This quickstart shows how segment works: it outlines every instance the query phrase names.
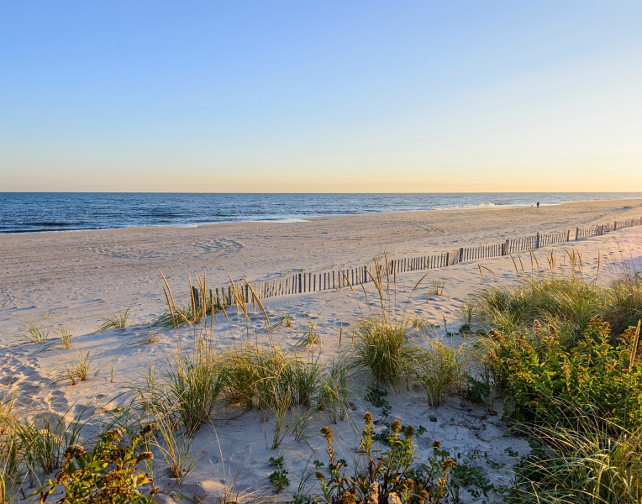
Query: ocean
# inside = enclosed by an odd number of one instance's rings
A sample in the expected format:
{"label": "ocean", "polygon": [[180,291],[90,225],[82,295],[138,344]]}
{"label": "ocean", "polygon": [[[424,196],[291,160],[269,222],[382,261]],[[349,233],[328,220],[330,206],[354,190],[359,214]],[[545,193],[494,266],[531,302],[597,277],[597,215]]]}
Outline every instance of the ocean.
{"label": "ocean", "polygon": [[552,205],[576,201],[611,199],[642,198],[642,193],[486,193],[330,194],[271,194],[193,193],[0,193],[0,233],[21,233],[140,227],[171,226],[188,227],[215,223],[261,221],[288,222],[304,221],[308,218],[337,215],[407,211],[531,206],[538,202],[542,205]]}

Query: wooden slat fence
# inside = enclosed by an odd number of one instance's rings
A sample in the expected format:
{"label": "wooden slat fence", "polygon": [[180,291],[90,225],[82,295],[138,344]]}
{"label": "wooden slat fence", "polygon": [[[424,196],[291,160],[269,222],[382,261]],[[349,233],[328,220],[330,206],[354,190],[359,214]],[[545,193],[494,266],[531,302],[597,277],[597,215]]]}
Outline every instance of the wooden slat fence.
{"label": "wooden slat fence", "polygon": [[[439,254],[392,259],[388,260],[391,275],[414,271],[437,269],[461,263],[496,257],[550,246],[600,235],[620,229],[642,225],[642,218],[637,218],[584,228],[577,228],[573,230],[538,233],[532,236],[508,239],[503,242],[475,247],[460,248],[456,250]],[[260,299],[340,289],[346,287],[349,283],[354,286],[371,281],[368,271],[375,276],[374,264],[370,264],[346,270],[340,269],[317,273],[301,272],[270,281],[252,283],[251,287]],[[232,305],[234,301],[232,285],[210,289],[210,295],[216,304]],[[238,282],[237,286],[246,302],[250,302],[252,296],[249,285]],[[386,267],[380,264],[380,268]]]}

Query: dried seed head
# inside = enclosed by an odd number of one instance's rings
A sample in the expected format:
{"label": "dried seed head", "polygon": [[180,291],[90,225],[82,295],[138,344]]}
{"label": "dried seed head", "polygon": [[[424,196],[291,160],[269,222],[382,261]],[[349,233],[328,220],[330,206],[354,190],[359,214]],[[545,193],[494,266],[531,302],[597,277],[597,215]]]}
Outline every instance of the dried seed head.
{"label": "dried seed head", "polygon": [[387,499],[388,504],[402,504],[401,500],[398,494],[394,492],[391,492],[388,496],[388,501]]}
{"label": "dried seed head", "polygon": [[320,431],[324,436],[327,440],[331,440],[333,435],[333,432],[331,428],[327,426],[323,426]]}
{"label": "dried seed head", "polygon": [[458,466],[457,465],[457,463],[454,459],[450,458],[445,458],[441,463],[442,470],[446,471],[447,469]]}
{"label": "dried seed head", "polygon": [[73,445],[68,446],[66,450],[65,451],[65,455],[69,458],[74,458],[83,455],[87,453],[85,449],[81,445],[75,444],[71,444]]}
{"label": "dried seed head", "polygon": [[409,425],[404,428],[403,433],[406,438],[411,438],[414,436],[415,430],[413,426],[411,425]]}
{"label": "dried seed head", "polygon": [[440,441],[436,440],[435,440],[432,445],[432,448],[437,450],[440,449],[441,445],[440,446]]}
{"label": "dried seed head", "polygon": [[149,434],[159,426],[155,423],[150,423],[146,425],[145,426],[141,432],[141,436],[145,436]]}
{"label": "dried seed head", "polygon": [[136,462],[141,462],[141,461],[153,459],[153,453],[150,451],[142,451],[138,456],[136,460],[138,461]]}
{"label": "dried seed head", "polygon": [[366,426],[371,426],[373,423],[373,418],[371,413],[370,412],[366,412],[364,416],[364,422]]}
{"label": "dried seed head", "polygon": [[355,493],[349,492],[345,492],[340,496],[339,500],[339,504],[356,504],[356,501],[357,502]]}
{"label": "dried seed head", "polygon": [[379,486],[378,482],[374,481],[370,485],[366,500],[367,504],[378,504],[379,498]]}
{"label": "dried seed head", "polygon": [[103,440],[112,440],[119,441],[122,437],[125,432],[125,428],[117,428],[109,431],[108,431],[101,436]]}
{"label": "dried seed head", "polygon": [[391,424],[390,428],[392,432],[397,433],[401,431],[401,426],[402,428],[401,422],[397,419]]}

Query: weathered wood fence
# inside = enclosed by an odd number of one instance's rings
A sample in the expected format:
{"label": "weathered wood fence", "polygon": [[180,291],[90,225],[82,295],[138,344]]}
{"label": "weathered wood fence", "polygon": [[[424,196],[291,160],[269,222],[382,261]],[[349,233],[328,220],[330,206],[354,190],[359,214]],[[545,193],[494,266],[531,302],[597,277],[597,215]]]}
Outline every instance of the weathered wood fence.
{"label": "weathered wood fence", "polygon": [[[528,237],[508,239],[503,242],[475,247],[464,247],[444,253],[395,259],[388,259],[389,274],[394,275],[406,272],[435,269],[451,266],[459,263],[502,256],[524,251],[528,251],[595,236],[599,236],[623,228],[642,225],[642,218],[620,221],[616,221],[612,224],[600,225],[572,230],[541,233]],[[351,284],[352,286],[372,281],[367,271],[374,272],[372,264],[345,270],[339,269],[317,273],[308,273],[302,272],[269,281],[252,283],[236,282],[237,295],[244,297],[245,302],[251,302],[252,290],[259,299],[339,289]],[[234,303],[233,285],[210,289],[210,297],[217,304],[230,305]]]}

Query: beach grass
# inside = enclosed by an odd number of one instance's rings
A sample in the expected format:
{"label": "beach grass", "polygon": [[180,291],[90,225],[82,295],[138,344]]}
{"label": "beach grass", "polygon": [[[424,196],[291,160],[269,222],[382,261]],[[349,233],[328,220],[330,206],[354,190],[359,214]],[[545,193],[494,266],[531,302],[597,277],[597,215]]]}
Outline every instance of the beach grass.
{"label": "beach grass", "polygon": [[25,329],[27,340],[35,344],[46,344],[49,334],[49,330],[43,328],[38,324],[34,322],[26,322]]}
{"label": "beach grass", "polygon": [[76,349],[76,358],[72,360],[68,360],[64,368],[63,378],[69,379],[71,385],[75,385],[80,382],[87,380],[90,374],[90,369],[92,365],[93,359],[89,359],[89,351],[83,353],[80,349]]}
{"label": "beach grass", "polygon": [[404,320],[393,320],[372,317],[361,320],[357,325],[355,346],[356,364],[369,370],[373,378],[380,384],[396,387],[406,383],[411,379],[418,360],[422,352],[421,347],[409,338],[408,333],[409,323]]}
{"label": "beach grass", "polygon": [[119,312],[102,319],[102,323],[98,328],[97,332],[103,332],[112,329],[122,329],[126,327],[130,312],[129,308],[124,310]]}
{"label": "beach grass", "polygon": [[431,340],[424,351],[417,359],[417,379],[424,389],[428,403],[432,406],[440,406],[447,395],[461,394],[464,390],[469,376],[467,353],[469,349],[465,346],[454,347],[438,340]]}
{"label": "beach grass", "polygon": [[57,325],[54,329],[54,331],[58,336],[61,346],[65,349],[71,348],[71,335],[68,326],[64,325]]}

